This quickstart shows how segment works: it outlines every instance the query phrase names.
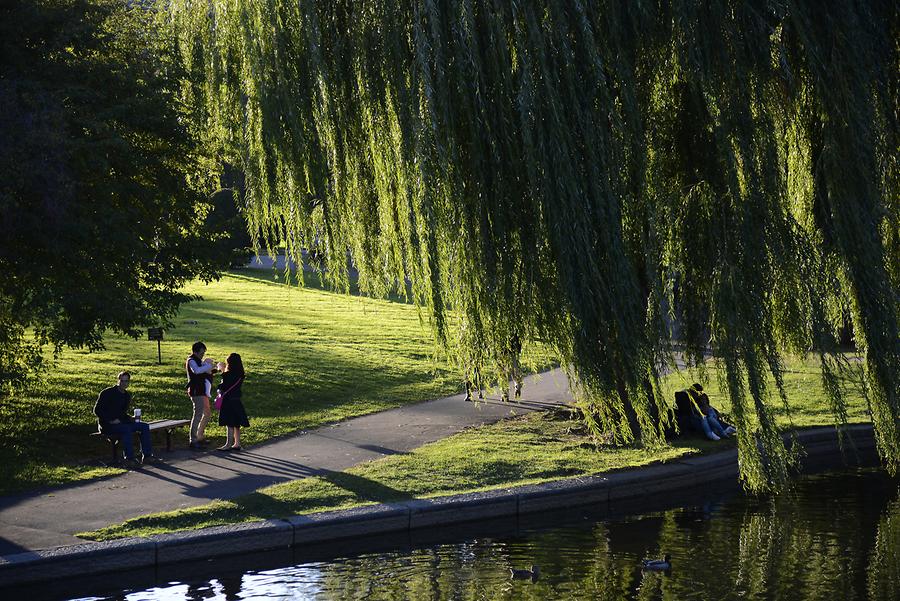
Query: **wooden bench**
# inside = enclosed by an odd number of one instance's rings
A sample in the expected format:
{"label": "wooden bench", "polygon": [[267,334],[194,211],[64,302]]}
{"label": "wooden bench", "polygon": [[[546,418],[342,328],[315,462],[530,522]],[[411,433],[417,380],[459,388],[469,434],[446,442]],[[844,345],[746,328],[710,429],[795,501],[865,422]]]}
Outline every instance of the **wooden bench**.
{"label": "wooden bench", "polygon": [[[154,431],[161,430],[165,430],[166,434],[166,452],[172,452],[171,441],[171,435],[174,430],[182,426],[190,424],[190,420],[180,419],[163,419],[147,422],[151,435]],[[107,435],[99,431],[91,433],[91,436],[98,436],[107,440],[112,445],[112,463],[118,463],[120,439],[117,435]]]}

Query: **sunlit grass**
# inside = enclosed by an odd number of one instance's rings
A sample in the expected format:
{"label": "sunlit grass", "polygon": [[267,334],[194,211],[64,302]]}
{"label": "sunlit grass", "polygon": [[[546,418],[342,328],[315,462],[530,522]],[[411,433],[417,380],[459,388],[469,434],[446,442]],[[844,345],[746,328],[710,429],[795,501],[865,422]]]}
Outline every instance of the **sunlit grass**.
{"label": "sunlit grass", "polygon": [[[394,455],[360,465],[342,472],[330,472],[317,476],[271,486],[228,501],[218,501],[203,506],[140,517],[79,536],[96,540],[137,536],[358,506],[524,485],[595,474],[667,461],[689,454],[703,453],[733,447],[733,441],[712,442],[695,436],[683,436],[675,439],[670,446],[651,450],[600,444],[588,435],[579,422],[561,418],[558,413],[536,413],[471,429],[400,455]],[[801,427],[832,424],[833,420],[825,407],[814,360],[791,359],[787,364],[786,385],[794,402],[790,421],[782,410],[777,417],[783,426]],[[698,375],[686,372],[671,374],[663,383],[668,399],[677,390],[693,383]],[[848,382],[851,421],[866,421],[865,404],[862,395]],[[730,408],[713,381],[705,387],[716,405],[726,411]]]}
{"label": "sunlit grass", "polygon": [[[204,301],[185,304],[162,344],[163,365],[158,365],[156,342],[109,336],[103,352],[66,351],[37,390],[0,405],[0,494],[33,487],[63,483],[121,472],[99,466],[99,460],[107,458],[108,448],[99,438],[87,436],[97,428],[92,408],[99,390],[114,383],[116,374],[123,369],[131,371],[134,406],[142,408],[145,420],[190,417],[190,403],[185,392],[184,362],[193,341],[202,340],[208,345],[208,356],[221,361],[231,352],[240,353],[248,372],[243,398],[252,422],[242,435],[243,443],[249,445],[322,424],[458,392],[463,388],[458,374],[448,368],[444,357],[437,355],[430,328],[417,309],[408,304],[338,294],[320,289],[290,287],[272,280],[271,272],[245,272],[226,275],[221,281],[208,284],[194,283],[186,291],[203,296]],[[214,425],[207,430],[210,437],[224,436],[224,429]],[[532,354],[536,367],[549,365],[548,358]],[[175,444],[185,444],[184,429],[176,437]]]}
{"label": "sunlit grass", "polygon": [[217,501],[204,506],[141,517],[80,536],[97,540],[143,535],[357,506],[535,483],[637,466],[697,451],[706,444],[699,440],[650,453],[638,448],[604,447],[599,453],[577,428],[577,422],[551,419],[540,412],[465,431],[416,449],[407,454],[389,456],[346,470],[270,486],[229,501]]}

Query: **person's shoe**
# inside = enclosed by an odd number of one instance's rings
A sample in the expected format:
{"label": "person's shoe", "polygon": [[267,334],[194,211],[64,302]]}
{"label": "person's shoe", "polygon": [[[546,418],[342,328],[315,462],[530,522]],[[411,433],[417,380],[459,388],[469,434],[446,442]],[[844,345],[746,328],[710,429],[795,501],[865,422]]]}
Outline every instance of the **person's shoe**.
{"label": "person's shoe", "polygon": [[221,451],[225,452],[230,451],[232,447],[226,446],[228,445],[224,445],[215,449],[218,451]]}
{"label": "person's shoe", "polygon": [[709,439],[713,441],[717,441],[721,440],[719,436],[714,433],[709,433],[708,436]]}
{"label": "person's shoe", "polygon": [[130,470],[138,469],[141,467],[141,463],[136,460],[137,459],[132,458],[130,459],[126,458],[123,463],[123,468]]}
{"label": "person's shoe", "polygon": [[142,458],[141,463],[145,465],[148,464],[160,464],[164,462],[160,457],[150,454],[152,455],[143,455]]}
{"label": "person's shoe", "polygon": [[242,447],[240,446],[233,446],[228,449],[231,452],[240,452],[242,449]]}
{"label": "person's shoe", "polygon": [[198,451],[203,450],[203,446],[198,442],[193,442],[189,444],[189,448],[192,450]]}
{"label": "person's shoe", "polygon": [[210,443],[208,439],[204,438],[197,441],[196,441],[200,446],[205,447],[209,445]]}
{"label": "person's shoe", "polygon": [[736,433],[736,428],[733,426],[729,426],[724,430],[725,435],[730,437]]}

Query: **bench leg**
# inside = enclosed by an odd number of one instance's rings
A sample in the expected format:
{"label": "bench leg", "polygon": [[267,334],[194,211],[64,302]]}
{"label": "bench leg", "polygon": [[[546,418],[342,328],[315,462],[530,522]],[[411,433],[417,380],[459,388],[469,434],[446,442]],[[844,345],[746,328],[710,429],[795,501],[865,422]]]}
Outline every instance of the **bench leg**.
{"label": "bench leg", "polygon": [[172,451],[171,443],[171,439],[172,429],[167,429],[166,432],[166,449],[167,453]]}

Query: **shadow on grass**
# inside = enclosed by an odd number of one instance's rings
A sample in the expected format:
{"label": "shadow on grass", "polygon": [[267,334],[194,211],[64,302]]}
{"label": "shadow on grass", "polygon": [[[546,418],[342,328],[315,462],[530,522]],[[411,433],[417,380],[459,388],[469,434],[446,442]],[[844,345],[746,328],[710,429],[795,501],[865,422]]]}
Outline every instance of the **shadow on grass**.
{"label": "shadow on grass", "polygon": [[304,513],[377,503],[389,503],[413,499],[413,495],[361,476],[328,470],[308,470],[320,481],[318,489],[309,491],[300,499],[281,498],[263,488],[227,501],[216,501],[207,506],[179,511],[130,519],[123,524],[105,528],[93,533],[80,533],[79,536],[93,540],[101,540],[133,535],[137,532],[165,532],[200,528],[216,525],[263,519],[281,519]]}
{"label": "shadow on grass", "polygon": [[320,477],[324,480],[342,489],[363,502],[387,503],[413,499],[415,497],[410,492],[396,489],[379,482],[357,475],[345,472],[340,472],[328,470],[324,470]]}

